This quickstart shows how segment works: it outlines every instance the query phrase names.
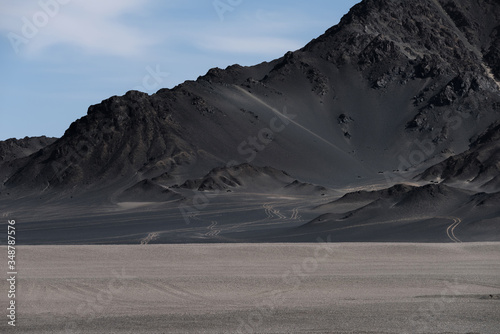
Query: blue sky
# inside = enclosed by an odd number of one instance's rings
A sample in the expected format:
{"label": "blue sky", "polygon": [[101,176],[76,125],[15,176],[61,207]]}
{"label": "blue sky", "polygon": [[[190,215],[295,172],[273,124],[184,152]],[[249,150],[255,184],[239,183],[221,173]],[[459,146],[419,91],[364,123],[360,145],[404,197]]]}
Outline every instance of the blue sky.
{"label": "blue sky", "polygon": [[170,88],[186,80],[193,80],[213,67],[224,68],[231,64],[252,65],[280,57],[288,51],[298,49],[333,25],[359,0],[318,0],[314,1],[278,0],[88,0],[0,0],[0,140],[42,135],[60,137],[72,122],[86,114],[88,107],[114,95],[122,95],[132,89],[153,93],[164,87]]}

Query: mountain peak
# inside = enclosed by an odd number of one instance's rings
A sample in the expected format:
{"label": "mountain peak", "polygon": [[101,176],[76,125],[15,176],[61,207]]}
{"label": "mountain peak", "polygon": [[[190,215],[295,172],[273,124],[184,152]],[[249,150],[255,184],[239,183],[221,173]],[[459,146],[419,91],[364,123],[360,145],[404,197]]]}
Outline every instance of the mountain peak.
{"label": "mountain peak", "polygon": [[[468,149],[469,140],[486,130],[495,118],[499,91],[492,75],[498,67],[498,27],[500,7],[496,1],[426,0],[414,3],[401,0],[365,0],[358,4],[336,25],[298,51],[285,54],[282,58],[249,67],[237,65],[212,69],[195,81],[189,81],[170,89],[162,89],[151,95],[135,91],[110,98],[90,107],[86,116],[74,122],[59,141],[48,146],[38,155],[30,157],[6,182],[7,187],[30,183],[38,188],[87,184],[98,188],[103,182],[136,183],[144,179],[169,175],[170,185],[201,177],[211,170],[233,161],[277,168],[315,184],[342,185],[351,180],[368,180],[384,171],[426,168],[445,157],[443,152],[462,152]],[[432,152],[417,159],[407,156],[422,142],[432,142]]]}
{"label": "mountain peak", "polygon": [[[384,62],[388,58],[419,61],[427,57],[448,65],[449,70],[456,70],[459,62],[462,70],[476,70],[481,66],[482,58],[498,77],[499,38],[498,33],[500,18],[500,10],[497,2],[485,0],[477,1],[467,0],[463,1],[447,0],[427,0],[416,2],[411,2],[400,0],[366,0],[354,6],[348,14],[344,16],[338,25],[331,28],[323,35],[306,46],[302,51],[319,53],[324,59],[340,64],[347,63],[359,65]],[[338,46],[332,49],[332,45]]]}
{"label": "mountain peak", "polygon": [[[301,49],[275,60],[247,67],[237,65],[212,69],[195,81],[187,81],[171,89],[161,89],[153,95],[131,90],[123,96],[114,96],[90,107],[87,116],[75,121],[58,141],[44,141],[44,148],[1,163],[0,200],[26,225],[24,236],[36,234],[46,226],[54,236],[72,234],[71,240],[98,240],[104,242],[134,242],[149,232],[159,234],[158,242],[218,240],[314,241],[318,235],[340,241],[455,241],[498,240],[498,205],[494,205],[500,190],[499,134],[500,86],[500,2],[491,0],[364,0],[356,6],[336,25]],[[122,232],[110,227],[107,222],[124,221],[123,209],[132,214],[144,210],[137,219],[128,220]],[[38,222],[39,217],[26,216],[26,206],[37,212],[59,212],[65,216]],[[79,211],[85,219],[71,220],[68,211]],[[70,230],[53,219],[74,223]],[[459,223],[460,239],[451,236]],[[61,226],[65,233],[52,233]],[[0,147],[10,147],[11,143],[0,143]],[[188,229],[180,227],[192,223]]]}

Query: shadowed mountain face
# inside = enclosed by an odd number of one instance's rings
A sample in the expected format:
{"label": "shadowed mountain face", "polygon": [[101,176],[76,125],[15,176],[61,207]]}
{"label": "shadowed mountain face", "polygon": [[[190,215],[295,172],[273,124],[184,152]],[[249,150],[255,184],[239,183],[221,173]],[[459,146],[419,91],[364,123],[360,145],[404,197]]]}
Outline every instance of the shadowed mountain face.
{"label": "shadowed mountain face", "polygon": [[[26,157],[10,158],[10,169],[6,169],[0,196],[0,204],[15,214],[18,207],[47,204],[71,208],[92,207],[86,213],[113,210],[123,202],[156,203],[155,210],[176,210],[175,205],[188,205],[190,217],[200,222],[203,210],[211,207],[232,222],[248,226],[260,220],[252,213],[242,216],[215,209],[240,201],[264,201],[262,208],[269,220],[290,216],[292,228],[326,213],[329,221],[343,218],[342,224],[362,225],[357,217],[379,221],[410,215],[419,218],[419,210],[435,216],[449,216],[458,209],[465,218],[464,207],[475,211],[471,190],[487,192],[486,197],[499,191],[498,126],[500,115],[500,60],[499,38],[500,6],[498,1],[427,0],[416,2],[397,0],[366,0],[355,6],[339,23],[301,49],[273,61],[250,67],[230,66],[224,70],[216,68],[194,81],[188,81],[172,89],[163,89],[152,95],[132,91],[121,97],[113,97],[89,108],[88,114],[71,125],[62,138],[39,147],[38,151]],[[473,220],[485,225],[473,231],[486,231],[498,221],[497,211],[487,211],[487,216]],[[403,227],[396,227],[393,235],[384,230],[384,240],[413,240]],[[159,242],[202,241],[193,235],[170,234]],[[133,231],[138,237],[157,228],[158,221],[154,220]],[[261,240],[263,235],[256,232],[250,238],[233,235],[215,241]],[[280,195],[279,203],[291,210],[287,216],[269,204],[269,198],[274,199]],[[335,195],[361,190],[334,203]],[[357,231],[364,237],[344,239],[370,241],[370,234]],[[417,240],[442,240],[423,233]],[[170,213],[170,222],[187,220]],[[325,233],[328,229],[314,227],[312,232]],[[448,185],[420,187],[430,182]],[[225,235],[223,229],[209,237]],[[437,203],[442,203],[439,210],[430,209]],[[24,220],[35,222],[28,214]],[[282,202],[288,196],[291,203]],[[236,226],[230,232],[239,233]]]}
{"label": "shadowed mountain face", "polygon": [[19,168],[22,163],[22,158],[27,157],[45,147],[55,142],[58,138],[51,138],[43,136],[41,137],[31,137],[33,138],[26,137],[22,139],[9,139],[4,141],[0,141],[0,179],[5,182],[12,172]]}
{"label": "shadowed mountain face", "polygon": [[[385,190],[366,192],[359,192],[348,194],[337,200],[317,208],[318,211],[329,211],[297,229],[288,232],[292,239],[308,240],[313,241],[311,237],[317,234],[332,235],[333,240],[344,241],[392,241],[398,239],[431,242],[442,242],[447,239],[455,242],[472,241],[498,241],[500,208],[498,205],[499,193],[491,194],[481,193],[479,194],[442,185],[430,185],[418,187],[404,186],[398,185]],[[451,230],[456,223],[457,226],[452,234]],[[485,231],[489,231],[489,235],[485,235]],[[287,239],[283,234],[280,238]]]}
{"label": "shadowed mountain face", "polygon": [[494,191],[500,189],[500,123],[496,122],[486,132],[482,134],[471,144],[470,149],[458,155],[453,156],[438,164],[427,169],[420,177],[425,180],[432,180],[436,182],[442,182],[466,188],[471,186],[488,191]]}
{"label": "shadowed mountain face", "polygon": [[28,156],[37,151],[55,142],[58,138],[51,138],[43,136],[41,137],[31,137],[33,138],[26,137],[22,139],[9,139],[5,141],[0,141],[0,162],[4,163],[7,162]]}
{"label": "shadowed mountain face", "polygon": [[212,190],[224,190],[229,191],[244,188],[279,188],[290,184],[294,180],[286,172],[267,167],[265,168],[255,167],[249,164],[245,164],[232,167],[216,168],[203,178],[196,180],[187,180],[180,188],[194,189],[199,191]]}
{"label": "shadowed mountain face", "polygon": [[202,178],[194,180],[188,180],[179,186],[173,186],[173,188],[180,188],[198,191],[210,191],[241,192],[246,193],[250,192],[267,194],[282,193],[288,194],[325,196],[333,191],[321,186],[301,182],[293,178],[285,172],[277,170],[271,167],[256,167],[246,163],[237,166],[223,167],[214,169],[208,174]]}

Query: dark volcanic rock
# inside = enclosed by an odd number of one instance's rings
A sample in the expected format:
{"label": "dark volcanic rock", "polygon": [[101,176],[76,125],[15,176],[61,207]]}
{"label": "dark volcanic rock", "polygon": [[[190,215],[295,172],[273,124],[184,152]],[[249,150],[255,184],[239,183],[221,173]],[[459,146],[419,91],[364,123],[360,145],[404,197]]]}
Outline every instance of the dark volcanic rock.
{"label": "dark volcanic rock", "polygon": [[487,50],[489,51],[485,55],[484,59],[488,64],[496,78],[500,81],[500,26],[497,26],[491,34],[492,41],[491,46]]}
{"label": "dark volcanic rock", "polygon": [[122,97],[112,97],[98,105],[91,106],[88,111],[88,116],[82,118],[71,125],[60,140],[29,158],[24,166],[7,181],[6,186],[34,186],[43,184],[55,187],[90,184],[104,180],[109,181],[132,175],[139,171],[145,172],[160,164],[162,173],[174,169],[176,165],[188,162],[191,155],[188,144],[178,137],[179,129],[162,110],[156,109],[154,103],[147,94],[133,91]]}
{"label": "dark volcanic rock", "polygon": [[344,196],[332,203],[340,204],[352,202],[371,201],[377,200],[383,198],[394,198],[392,199],[400,198],[404,195],[416,188],[408,185],[400,184],[399,184],[387,189],[372,191],[359,191],[345,194]]}
{"label": "dark volcanic rock", "polygon": [[471,144],[470,149],[458,155],[451,157],[440,163],[427,169],[420,177],[424,180],[435,180],[447,183],[460,182],[464,182],[468,184],[475,184],[484,188],[490,191],[500,191],[500,186],[499,180],[500,172],[500,123],[498,122],[481,135]]}
{"label": "dark volcanic rock", "polygon": [[[337,241],[418,241],[429,242],[500,241],[500,210],[498,204],[500,185],[500,82],[499,42],[500,2],[496,0],[365,0],[355,6],[339,23],[301,49],[273,61],[247,67],[237,65],[209,70],[206,75],[152,95],[132,91],[120,97],[115,96],[90,107],[86,116],[74,122],[59,141],[42,143],[33,151],[17,143],[2,151],[0,202],[4,211],[25,214],[26,232],[35,242],[58,237],[52,231],[61,225],[59,236],[67,242],[67,231],[74,239],[99,242],[133,242],[134,236],[159,231],[163,242],[179,242],[212,240],[236,242],[246,228],[255,228],[244,241],[254,242],[258,233],[269,241],[315,241],[319,235]],[[133,218],[115,229],[124,216],[106,221],[117,202],[177,202],[170,205],[163,203],[143,207],[140,220]],[[383,190],[350,193],[336,201],[307,208],[330,189],[344,192],[375,187]],[[238,212],[247,198],[257,205],[249,211]],[[61,212],[63,224],[53,223],[53,212]],[[206,199],[207,212],[200,214],[199,198]],[[67,216],[77,210],[78,223]],[[197,221],[189,228],[185,228],[191,217]],[[181,215],[178,204],[188,208]],[[65,228],[68,221],[73,224],[71,229]]]}
{"label": "dark volcanic rock", "polygon": [[204,191],[236,190],[239,188],[249,189],[258,188],[266,188],[271,192],[287,185],[293,180],[286,172],[269,167],[258,167],[248,164],[243,164],[235,166],[216,168],[210,171],[207,175],[200,179],[194,180],[188,180],[178,187],[195,190]]}
{"label": "dark volcanic rock", "polygon": [[[440,152],[464,152],[468,147],[469,139],[480,134],[499,118],[500,95],[498,85],[489,71],[498,74],[498,48],[500,9],[499,1],[481,0],[427,0],[416,2],[397,0],[365,0],[355,6],[338,24],[296,52],[289,52],[280,59],[250,67],[232,65],[225,69],[213,69],[195,81],[188,81],[172,89],[162,89],[153,95],[132,91],[121,97],[113,97],[89,108],[87,116],[75,121],[60,140],[29,156],[16,160],[16,165],[6,172],[3,187],[24,194],[28,191],[67,189],[81,190],[122,187],[150,178],[162,186],[178,185],[188,179],[197,180],[215,167],[245,163],[285,170],[304,181],[331,186],[344,186],[354,180],[372,180],[379,172],[399,169],[402,160],[410,160],[419,143],[433,142],[432,150],[426,150],[420,160],[410,163],[415,170],[422,171],[435,161],[444,159]],[[205,189],[238,187],[238,182],[227,176],[198,184],[194,181],[190,186]]]}
{"label": "dark volcanic rock", "polygon": [[0,141],[0,179],[2,182],[8,179],[9,176],[23,165],[23,159],[37,152],[54,143],[58,139],[42,136],[40,137],[26,137],[22,139],[9,139],[4,141]]}
{"label": "dark volcanic rock", "polygon": [[28,156],[53,143],[58,139],[49,137],[42,136],[40,137],[26,137],[22,139],[9,139],[4,141],[0,141],[0,163],[3,163]]}
{"label": "dark volcanic rock", "polygon": [[182,200],[184,197],[179,194],[156,183],[151,180],[144,180],[131,187],[126,189],[117,197],[117,201],[124,202],[161,202],[177,200]]}

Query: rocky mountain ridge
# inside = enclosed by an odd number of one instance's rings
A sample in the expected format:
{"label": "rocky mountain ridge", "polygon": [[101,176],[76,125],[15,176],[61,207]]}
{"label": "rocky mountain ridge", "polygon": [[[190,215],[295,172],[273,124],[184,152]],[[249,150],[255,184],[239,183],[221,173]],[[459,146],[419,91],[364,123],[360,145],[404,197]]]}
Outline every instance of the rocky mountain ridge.
{"label": "rocky mountain ridge", "polygon": [[[313,214],[325,215],[332,224],[357,224],[363,219],[395,219],[405,213],[414,215],[437,196],[446,210],[434,210],[436,227],[445,222],[441,219],[446,213],[468,218],[474,229],[487,229],[498,222],[500,211],[489,205],[486,215],[471,216],[464,208],[477,213],[482,203],[494,203],[500,190],[498,121],[500,117],[500,4],[493,0],[427,0],[416,2],[404,0],[365,0],[355,6],[339,23],[302,48],[273,61],[249,67],[233,65],[223,69],[215,68],[199,78],[153,94],[131,91],[121,97],[115,96],[90,107],[86,116],[74,122],[59,140],[47,142],[35,151],[16,157],[9,153],[9,167],[2,170],[3,183],[0,187],[0,202],[20,198],[22,203],[30,198],[40,203],[66,203],[70,200],[115,208],[123,202],[188,203],[198,196],[211,196],[219,203],[213,192],[224,190],[228,202],[257,185],[261,188],[251,196],[283,198],[309,197]],[[317,204],[317,198],[330,189],[346,194],[358,189],[378,191],[345,201]],[[246,170],[244,179],[234,176],[236,165]],[[266,213],[271,220],[274,210],[266,203]],[[297,220],[299,207],[294,207],[292,217]]]}

